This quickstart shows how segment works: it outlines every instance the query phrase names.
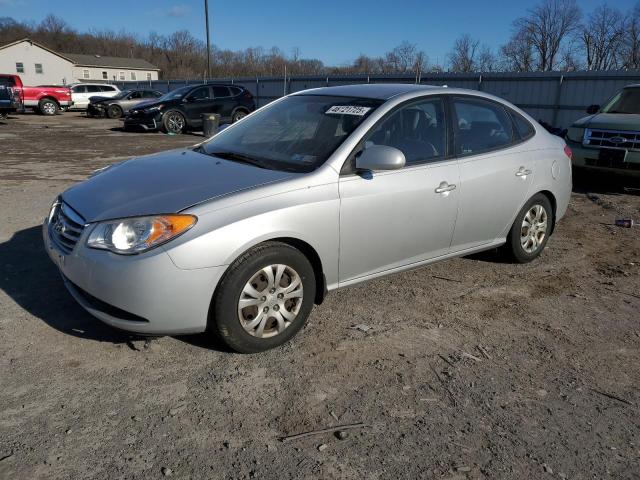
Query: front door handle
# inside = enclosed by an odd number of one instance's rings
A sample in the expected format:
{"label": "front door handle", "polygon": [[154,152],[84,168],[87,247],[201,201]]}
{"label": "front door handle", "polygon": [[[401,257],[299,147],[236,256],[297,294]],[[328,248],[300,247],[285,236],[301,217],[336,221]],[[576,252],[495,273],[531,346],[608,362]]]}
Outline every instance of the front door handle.
{"label": "front door handle", "polygon": [[440,183],[440,185],[435,189],[435,193],[441,194],[449,192],[455,189],[457,185],[453,184],[449,184],[445,181],[444,181]]}
{"label": "front door handle", "polygon": [[531,170],[527,169],[524,167],[520,167],[520,168],[515,174],[516,176],[521,177],[526,177],[526,176],[531,174],[532,172]]}

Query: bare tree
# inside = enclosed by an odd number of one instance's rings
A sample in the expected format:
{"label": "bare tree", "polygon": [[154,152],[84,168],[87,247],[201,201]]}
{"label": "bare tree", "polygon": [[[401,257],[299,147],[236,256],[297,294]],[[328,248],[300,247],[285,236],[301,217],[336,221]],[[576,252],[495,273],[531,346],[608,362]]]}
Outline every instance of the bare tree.
{"label": "bare tree", "polygon": [[529,11],[528,15],[518,19],[513,23],[519,35],[523,35],[531,45],[537,57],[537,69],[543,71],[550,71],[554,69],[563,44],[579,26],[581,17],[581,11],[575,0],[544,0]]}
{"label": "bare tree", "polygon": [[640,3],[628,14],[623,26],[623,36],[620,49],[620,62],[622,67],[628,69],[640,69]]}
{"label": "bare tree", "polygon": [[534,60],[533,46],[529,36],[524,29],[518,28],[509,41],[499,49],[502,59],[503,69],[508,71],[527,72],[531,71],[535,69]]}
{"label": "bare tree", "polygon": [[586,68],[589,70],[607,70],[617,67],[620,55],[620,51],[623,41],[625,28],[622,15],[619,10],[615,9],[604,4],[599,6],[589,15],[587,23],[581,27],[580,36],[583,46],[586,58]]}
{"label": "bare tree", "polygon": [[480,44],[480,42],[471,38],[469,34],[464,34],[455,41],[453,49],[449,55],[450,64],[452,72],[473,72],[476,68],[477,56]]}

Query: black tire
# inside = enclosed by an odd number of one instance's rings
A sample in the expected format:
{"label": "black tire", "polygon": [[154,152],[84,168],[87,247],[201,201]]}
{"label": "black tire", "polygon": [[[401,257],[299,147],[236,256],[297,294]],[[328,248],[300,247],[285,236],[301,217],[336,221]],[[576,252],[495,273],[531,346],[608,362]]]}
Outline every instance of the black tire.
{"label": "black tire", "polygon": [[59,111],[59,107],[58,103],[53,100],[49,99],[41,99],[38,105],[39,112],[43,115],[51,116],[56,115]]}
{"label": "black tire", "polygon": [[[266,242],[255,247],[246,252],[233,262],[217,287],[210,312],[210,328],[232,349],[241,353],[255,353],[274,348],[287,342],[304,326],[313,307],[316,290],[316,283],[314,271],[309,261],[300,251],[289,245],[278,242]],[[290,323],[280,332],[266,338],[259,338],[249,333],[241,324],[238,306],[246,284],[261,274],[260,270],[273,265],[286,265],[299,275],[302,286],[302,295],[297,314]],[[275,318],[267,317],[266,323],[275,327]],[[256,318],[260,313],[259,306],[256,306]],[[263,290],[259,290],[260,295],[268,290]],[[282,281],[286,284],[285,274]],[[261,289],[260,284],[255,289]],[[272,306],[273,312],[277,306]]]}
{"label": "black tire", "polygon": [[106,109],[106,114],[108,118],[113,119],[121,118],[123,114],[123,111],[121,107],[117,105],[111,105]]}
{"label": "black tire", "polygon": [[4,112],[0,112],[0,120],[3,120],[8,118],[8,113]]}
{"label": "black tire", "polygon": [[171,110],[163,114],[162,125],[162,129],[165,133],[170,134],[181,134],[185,130],[187,126],[185,116],[180,112],[175,110]]}
{"label": "black tire", "polygon": [[243,109],[238,109],[233,113],[232,118],[232,123],[234,123],[240,120],[246,116],[250,113]]}
{"label": "black tire", "polygon": [[[553,228],[554,217],[551,203],[546,195],[539,193],[531,198],[523,207],[518,214],[514,222],[508,235],[505,247],[506,252],[512,261],[519,263],[526,263],[530,262],[539,256],[543,252]],[[528,214],[530,219],[534,219],[532,223],[534,230],[528,228],[524,226],[524,221]],[[539,211],[540,206],[544,211],[544,218],[546,219],[543,226],[541,211]],[[526,241],[526,245],[522,243]]]}

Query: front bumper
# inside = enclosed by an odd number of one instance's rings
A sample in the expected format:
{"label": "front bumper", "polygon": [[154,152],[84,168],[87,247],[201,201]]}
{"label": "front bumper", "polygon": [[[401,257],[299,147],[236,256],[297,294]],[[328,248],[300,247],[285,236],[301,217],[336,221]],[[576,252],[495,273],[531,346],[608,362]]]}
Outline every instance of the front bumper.
{"label": "front bumper", "polygon": [[572,163],[574,167],[582,168],[599,171],[636,176],[640,176],[640,152],[634,151],[627,151],[623,162],[614,162],[605,160],[601,160],[599,156],[600,152],[600,148],[588,148],[583,146],[582,143],[572,141],[567,138],[566,142],[572,151]]}
{"label": "front bumper", "polygon": [[105,251],[88,248],[84,245],[93,225],[87,225],[70,254],[66,254],[52,241],[48,219],[44,219],[43,235],[46,252],[61,272],[65,285],[71,294],[84,309],[103,322],[119,329],[148,335],[165,334],[185,334],[202,332],[206,329],[210,303],[215,288],[225,270],[225,266],[188,270],[177,268],[165,250],[161,247],[139,255],[124,256]]}
{"label": "front bumper", "polygon": [[128,114],[124,119],[124,128],[133,130],[134,129],[141,129],[147,131],[155,131],[160,129],[161,125],[162,113],[161,112],[151,115],[146,115],[140,114],[136,115]]}
{"label": "front bumper", "polygon": [[105,108],[101,105],[93,104],[89,104],[87,108],[87,115],[100,117],[105,115]]}

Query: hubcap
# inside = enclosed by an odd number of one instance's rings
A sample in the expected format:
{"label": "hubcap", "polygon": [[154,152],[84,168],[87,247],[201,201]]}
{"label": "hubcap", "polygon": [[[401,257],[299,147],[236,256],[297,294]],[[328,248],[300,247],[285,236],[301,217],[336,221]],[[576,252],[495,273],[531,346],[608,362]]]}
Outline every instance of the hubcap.
{"label": "hubcap", "polygon": [[183,117],[177,114],[173,114],[169,116],[167,121],[169,130],[173,132],[179,132],[183,129],[184,125],[184,122]]}
{"label": "hubcap", "polygon": [[237,112],[235,115],[235,121],[239,121],[240,120],[246,116],[246,113],[244,112]]}
{"label": "hubcap", "polygon": [[532,206],[525,215],[521,227],[521,245],[524,251],[528,253],[533,253],[538,250],[544,241],[546,234],[548,217],[546,209],[541,205],[537,204]]}
{"label": "hubcap", "polygon": [[45,113],[50,114],[50,115],[55,113],[55,106],[54,104],[50,102],[46,102],[43,106],[43,111],[44,109]]}
{"label": "hubcap", "polygon": [[281,264],[268,266],[255,273],[243,288],[238,304],[238,315],[240,323],[246,332],[253,336],[260,338],[269,338],[281,333],[292,324],[299,312],[303,301],[303,286],[299,274],[291,267]]}

